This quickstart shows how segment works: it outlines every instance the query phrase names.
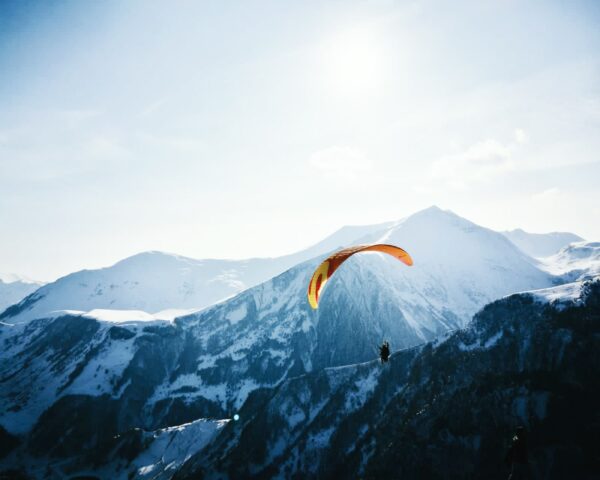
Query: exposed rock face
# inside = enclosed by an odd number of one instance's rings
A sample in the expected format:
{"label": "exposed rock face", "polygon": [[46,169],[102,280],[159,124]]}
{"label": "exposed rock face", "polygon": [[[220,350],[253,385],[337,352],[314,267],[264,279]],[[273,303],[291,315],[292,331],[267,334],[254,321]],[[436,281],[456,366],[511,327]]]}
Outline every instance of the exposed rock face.
{"label": "exposed rock face", "polygon": [[541,478],[599,478],[600,464],[596,449],[600,431],[600,293],[600,281],[584,283],[578,297],[547,302],[537,295],[519,294],[490,304],[476,316],[470,326],[441,340],[394,354],[389,365],[381,366],[375,362],[328,369],[285,381],[270,395],[264,392],[240,412],[241,421],[229,424],[216,441],[189,461],[175,478],[282,478],[505,478],[508,474],[502,460],[516,425],[524,425],[529,432],[531,470]]}
{"label": "exposed rock face", "polygon": [[20,444],[19,440],[16,436],[12,435],[0,426],[0,459],[6,456]]}

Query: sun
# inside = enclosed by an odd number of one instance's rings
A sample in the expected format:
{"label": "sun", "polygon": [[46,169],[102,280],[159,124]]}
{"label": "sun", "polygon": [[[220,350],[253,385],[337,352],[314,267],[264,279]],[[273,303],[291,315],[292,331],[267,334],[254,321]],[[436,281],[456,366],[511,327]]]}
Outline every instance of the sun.
{"label": "sun", "polygon": [[383,48],[376,35],[367,28],[355,27],[338,32],[330,37],[325,43],[322,49],[322,61],[326,84],[338,94],[347,95],[358,95],[376,91],[381,84],[383,73]]}

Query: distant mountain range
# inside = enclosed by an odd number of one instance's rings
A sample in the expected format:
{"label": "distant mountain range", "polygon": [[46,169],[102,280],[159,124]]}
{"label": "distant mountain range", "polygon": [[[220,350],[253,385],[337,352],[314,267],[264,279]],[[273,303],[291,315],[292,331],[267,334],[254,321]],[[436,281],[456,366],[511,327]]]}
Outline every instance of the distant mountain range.
{"label": "distant mountain range", "polygon": [[[40,317],[55,311],[65,310],[90,311],[95,309],[136,310],[169,318],[184,314],[188,310],[198,310],[223,300],[269,279],[302,262],[349,244],[370,232],[379,230],[389,224],[366,226],[351,226],[342,228],[314,246],[294,254],[275,258],[260,258],[244,260],[221,260],[211,259],[199,260],[161,252],[145,252],[125,259],[110,267],[94,270],[84,270],[70,274],[44,286],[9,312],[0,315],[0,320],[7,321],[16,316],[14,312],[19,311],[19,321]],[[22,300],[26,294],[12,302],[0,307],[0,311]]]}
{"label": "distant mountain range", "polygon": [[[443,256],[448,249],[461,246],[433,236],[444,232],[438,227],[430,232],[424,230],[412,233],[414,238],[407,238],[404,230],[393,238],[393,233],[405,221],[415,222],[416,216],[436,213],[459,219],[456,215],[432,207],[404,220],[373,225],[344,227],[312,247],[291,255],[274,258],[260,258],[244,260],[220,260],[212,259],[198,260],[160,252],[145,252],[125,259],[110,267],[94,270],[85,270],[73,273],[44,286],[40,283],[25,283],[21,281],[5,284],[0,281],[0,321],[8,322],[29,320],[65,310],[84,312],[100,309],[143,311],[158,318],[170,319],[215,304],[267,280],[303,262],[349,245],[377,241],[396,241],[419,257],[429,262],[433,255]],[[521,230],[502,233],[528,255],[536,257],[540,251],[545,256],[556,253],[559,249],[581,238],[569,233],[529,234]],[[453,251],[452,257],[465,256],[466,245]],[[10,311],[2,314],[3,310],[19,302]],[[422,245],[427,245],[424,257],[420,251]],[[474,312],[472,308],[465,313],[467,317]],[[495,298],[492,294],[487,300]],[[23,299],[34,292],[28,299]]]}
{"label": "distant mountain range", "polygon": [[541,234],[533,233],[529,233],[521,229],[514,229],[516,230],[500,232],[526,254],[535,258],[547,257],[556,253],[562,248],[573,242],[582,242],[584,239],[572,233],[564,232],[554,232]]}
{"label": "distant mountain range", "polygon": [[45,283],[36,281],[14,274],[4,274],[0,273],[0,313],[8,307],[19,302],[27,296],[34,292]]}
{"label": "distant mountain range", "polygon": [[542,268],[553,275],[561,276],[566,281],[572,281],[590,279],[600,275],[600,242],[579,242],[568,245],[555,254],[542,260]]}
{"label": "distant mountain range", "polygon": [[[0,315],[0,444],[7,446],[0,455],[0,470],[14,468],[36,478],[60,478],[75,473],[112,478],[169,478],[193,456],[181,475],[202,472],[209,478],[241,478],[248,474],[286,478],[305,470],[315,477],[334,478],[332,459],[353,451],[339,436],[348,433],[348,441],[372,442],[371,423],[364,432],[360,423],[344,426],[377,390],[387,392],[375,403],[382,408],[399,400],[408,378],[419,378],[407,366],[446,337],[463,339],[464,348],[450,349],[439,362],[449,368],[471,353],[490,349],[509,335],[469,319],[484,306],[509,294],[559,285],[574,279],[593,279],[598,246],[591,242],[564,247],[553,259],[536,260],[519,249],[502,234],[481,227],[448,211],[433,207],[396,222],[343,229],[312,248],[288,257],[242,261],[199,261],[155,252],[134,256],[106,269],[78,272],[43,287]],[[351,243],[394,243],[411,252],[416,264],[409,268],[380,253],[355,255],[342,266],[325,288],[317,311],[310,309],[305,294],[310,274],[328,253]],[[514,298],[539,299],[540,309],[528,309],[526,315],[546,315],[543,305],[580,304],[582,283]],[[372,361],[382,338],[389,340],[395,353],[389,375]],[[367,444],[354,471],[375,472],[368,464],[369,448]],[[512,301],[494,303],[499,319]],[[158,454],[162,444],[169,445],[168,462]],[[322,456],[317,451],[333,441],[334,447]],[[398,369],[396,359],[406,357],[405,366]],[[309,382],[288,394],[284,389]],[[242,420],[226,423],[237,412]],[[335,421],[328,405],[339,410]],[[489,362],[489,374],[500,366]],[[225,452],[215,464],[219,447]],[[552,353],[560,346],[549,344]],[[254,439],[250,446],[242,438]]]}

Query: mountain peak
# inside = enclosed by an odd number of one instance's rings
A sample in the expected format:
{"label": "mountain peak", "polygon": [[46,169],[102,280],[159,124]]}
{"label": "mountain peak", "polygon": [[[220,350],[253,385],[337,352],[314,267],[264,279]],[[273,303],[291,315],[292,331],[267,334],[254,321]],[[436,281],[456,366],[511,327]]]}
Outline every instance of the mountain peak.
{"label": "mountain peak", "polygon": [[433,215],[441,215],[447,213],[451,213],[450,211],[441,209],[441,208],[435,205],[432,205],[428,207],[418,211],[411,215],[409,216],[412,217],[416,216]]}
{"label": "mountain peak", "polygon": [[469,221],[450,210],[443,209],[435,205],[432,205],[413,214],[405,219],[420,218],[425,218],[438,220],[439,219],[447,218],[460,219],[465,221]]}
{"label": "mountain peak", "polygon": [[114,266],[121,266],[119,267],[137,265],[147,267],[154,265],[160,265],[169,264],[177,262],[192,263],[198,263],[200,260],[182,256],[177,254],[154,250],[141,252],[125,258],[117,262]]}
{"label": "mountain peak", "polygon": [[428,225],[435,229],[446,228],[449,226],[472,227],[485,228],[477,225],[465,218],[458,215],[450,210],[444,210],[434,205],[419,211],[409,216],[398,222],[396,225],[413,225],[417,224],[424,225]]}
{"label": "mountain peak", "polygon": [[34,284],[39,286],[44,284],[44,282],[39,281],[31,279],[25,276],[12,273],[8,273],[0,272],[0,283],[10,284],[13,283]]}
{"label": "mountain peak", "polygon": [[[446,211],[442,209],[436,205],[432,205],[420,211],[423,212],[442,212]],[[419,213],[418,211],[417,213]]]}

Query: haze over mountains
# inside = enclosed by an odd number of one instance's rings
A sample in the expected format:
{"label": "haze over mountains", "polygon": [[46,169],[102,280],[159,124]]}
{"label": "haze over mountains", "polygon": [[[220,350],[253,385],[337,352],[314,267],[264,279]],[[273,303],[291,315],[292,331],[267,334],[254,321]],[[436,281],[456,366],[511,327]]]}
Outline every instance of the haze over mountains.
{"label": "haze over mountains", "polygon": [[[506,314],[517,326],[523,300],[497,303],[493,324],[468,327],[471,317],[487,304],[512,293],[551,287],[573,280],[594,277],[599,245],[587,241],[565,246],[553,257],[540,261],[524,253],[502,234],[477,225],[452,213],[432,207],[399,221],[370,226],[344,228],[312,248],[287,257],[241,261],[197,260],[155,252],[136,255],[103,270],[77,272],[45,286],[0,315],[0,440],[11,447],[0,461],[0,469],[15,466],[40,479],[51,464],[56,478],[75,472],[96,474],[112,478],[169,478],[194,455],[182,472],[183,479],[198,472],[235,477],[255,473],[267,478],[308,471],[317,476],[321,468],[334,478],[329,469],[339,450],[326,450],[327,443],[338,437],[342,450],[355,449],[355,468],[369,472],[376,468],[365,463],[370,447],[379,453],[375,431],[363,428],[369,398],[382,406],[396,402],[407,379],[421,374],[396,365],[393,373],[380,375],[374,347],[386,337],[394,350],[418,348],[398,355],[418,363],[425,342],[437,342],[456,331],[462,346],[458,352],[487,351],[502,343],[504,351],[487,366],[494,370],[514,344],[499,341],[512,335],[510,328],[498,337],[498,324]],[[328,253],[351,243],[396,243],[411,253],[416,264],[409,268],[390,257],[378,254],[355,255],[342,266],[324,289],[318,310],[311,310],[306,298],[307,283],[314,269]],[[539,298],[543,304],[579,301],[583,283],[522,296],[526,299]],[[220,420],[232,418],[233,412],[240,412],[245,436],[273,454],[265,458],[239,437],[240,429]],[[457,362],[456,347],[444,349],[443,364]],[[225,464],[213,460],[224,440],[228,444]],[[249,462],[240,460],[244,451],[250,451],[256,470],[244,471]],[[169,444],[168,462],[157,453],[162,443]],[[353,445],[342,442],[343,432],[352,432]],[[526,314],[553,317],[537,307]],[[245,422],[260,411],[264,420]],[[589,307],[593,312],[596,293],[592,294]],[[204,308],[177,316],[177,311]],[[383,385],[391,375],[396,384]],[[545,328],[542,320],[530,328]],[[448,383],[457,372],[447,371]],[[387,423],[388,416],[372,420]],[[197,453],[207,445],[206,455]]]}

